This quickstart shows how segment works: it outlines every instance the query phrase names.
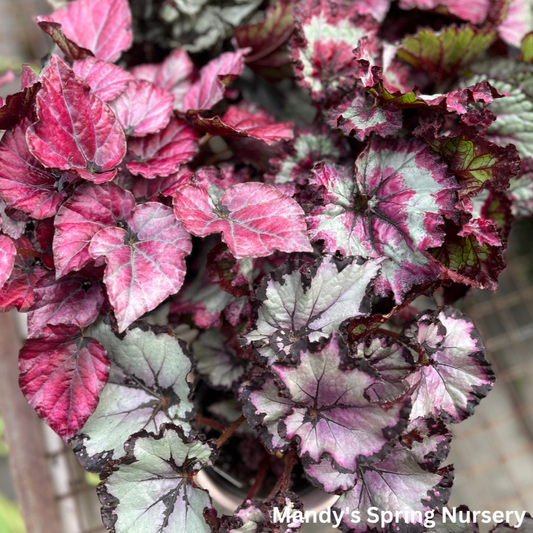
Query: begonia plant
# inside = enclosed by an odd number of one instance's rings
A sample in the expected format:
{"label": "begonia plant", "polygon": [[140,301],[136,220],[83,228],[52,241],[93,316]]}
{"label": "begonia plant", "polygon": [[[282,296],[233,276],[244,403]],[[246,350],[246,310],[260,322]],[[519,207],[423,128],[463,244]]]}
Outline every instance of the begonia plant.
{"label": "begonia plant", "polygon": [[[471,289],[497,290],[511,224],[516,217],[533,215],[533,4],[527,0],[306,0],[158,1],[147,14],[134,0],[73,0],[35,21],[53,40],[53,49],[38,67],[21,66],[20,91],[0,101],[0,310],[27,312],[28,337],[20,353],[20,388],[35,411],[70,446],[85,469],[102,474],[98,492],[105,526],[115,533],[297,532],[301,520],[276,520],[276,509],[294,517],[305,511],[304,496],[311,488],[339,496],[333,510],[359,511],[358,523],[345,513],[338,528],[345,532],[424,531],[422,512],[442,512],[452,491],[453,465],[444,465],[452,438],[451,427],[471,416],[496,381],[480,335],[471,319],[453,305]],[[241,496],[237,510],[219,510],[196,476],[200,470],[214,483]],[[368,522],[371,505],[385,512],[410,511],[388,528]],[[15,75],[8,71],[0,83],[12,82]],[[478,531],[475,523],[460,531]]]}

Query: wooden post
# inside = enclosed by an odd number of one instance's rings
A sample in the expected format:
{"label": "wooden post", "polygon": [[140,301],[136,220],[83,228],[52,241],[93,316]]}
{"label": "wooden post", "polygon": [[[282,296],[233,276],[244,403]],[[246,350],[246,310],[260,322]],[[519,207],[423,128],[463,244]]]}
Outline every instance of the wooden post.
{"label": "wooden post", "polygon": [[0,411],[5,423],[5,438],[8,445],[11,470],[27,533],[62,533],[47,462],[43,436],[38,416],[25,400],[18,386],[18,352],[22,343],[16,326],[14,313],[2,313],[0,317]]}

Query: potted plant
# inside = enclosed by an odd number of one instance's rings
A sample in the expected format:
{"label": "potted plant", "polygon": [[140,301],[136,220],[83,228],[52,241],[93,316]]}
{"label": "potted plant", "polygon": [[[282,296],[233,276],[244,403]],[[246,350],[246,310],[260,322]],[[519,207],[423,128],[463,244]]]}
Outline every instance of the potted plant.
{"label": "potted plant", "polygon": [[[0,110],[0,198],[2,214],[0,242],[0,308],[28,312],[28,338],[19,356],[21,390],[34,409],[73,449],[84,468],[101,474],[100,495],[104,525],[116,533],[297,531],[313,510],[344,531],[431,530],[439,526],[453,484],[453,466],[442,466],[452,442],[449,425],[465,420],[493,386],[494,376],[475,324],[453,305],[472,288],[496,290],[512,217],[531,214],[531,146],[530,130],[533,39],[515,13],[531,9],[525,0],[464,5],[451,1],[283,0],[268,2],[156,2],[149,13],[127,0],[75,0],[35,20],[57,45],[38,73],[23,65],[20,92],[7,97]],[[232,509],[216,512],[212,498]],[[474,517],[464,528],[476,529]]]}

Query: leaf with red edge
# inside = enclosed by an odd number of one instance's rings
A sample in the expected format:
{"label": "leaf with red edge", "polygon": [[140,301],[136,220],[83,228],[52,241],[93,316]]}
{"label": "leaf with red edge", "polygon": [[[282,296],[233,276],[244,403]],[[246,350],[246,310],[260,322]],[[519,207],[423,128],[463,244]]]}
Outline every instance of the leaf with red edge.
{"label": "leaf with red edge", "polygon": [[0,193],[9,206],[23,211],[35,219],[41,220],[55,215],[66,194],[63,187],[77,177],[58,170],[45,168],[29,151],[26,141],[26,132],[31,123],[27,117],[20,122],[4,135],[0,143]]}
{"label": "leaf with red edge", "polygon": [[458,423],[472,415],[475,407],[492,389],[495,377],[491,367],[486,358],[486,353],[479,333],[471,319],[452,307],[447,307],[433,311],[425,311],[418,316],[416,322],[405,331],[405,335],[422,348],[424,356],[420,369],[407,378],[413,390],[413,407],[410,415],[411,419],[430,417],[440,418],[447,422]]}
{"label": "leaf with red edge", "polygon": [[66,441],[77,433],[97,407],[100,395],[109,375],[110,362],[102,345],[94,339],[84,337],[80,329],[74,326],[55,326],[45,328],[40,337],[27,340],[19,353],[20,387],[26,399],[44,421]]}
{"label": "leaf with red edge", "polygon": [[446,237],[442,246],[427,251],[428,257],[441,267],[440,279],[450,279],[450,280],[468,285],[493,291],[497,290],[497,281],[499,275],[506,267],[503,256],[504,247],[481,244],[473,233],[463,237],[459,235],[462,228],[450,221],[446,221]]}
{"label": "leaf with red edge", "polygon": [[129,82],[125,91],[109,104],[111,108],[122,125],[126,135],[141,136],[157,132],[169,124],[172,113],[174,97],[169,92],[162,89],[149,82],[142,80]]}
{"label": "leaf with red edge", "polygon": [[0,130],[8,130],[17,124],[23,117],[27,116],[34,103],[37,94],[41,87],[41,82],[35,82],[28,86],[23,88],[20,92],[7,96],[6,100],[0,108]]}
{"label": "leaf with red edge", "polygon": [[[26,313],[34,301],[34,288],[41,277],[47,273],[45,269],[37,264],[36,259],[33,255],[27,255],[23,253],[17,253],[13,269],[11,275],[4,285],[0,290],[0,312],[6,312],[15,308],[20,312]],[[33,247],[30,241],[24,237],[16,241],[17,248],[33,251]]]}
{"label": "leaf with red edge", "polygon": [[438,268],[422,253],[434,243],[442,244],[444,237],[443,227],[444,217],[455,218],[459,215],[456,205],[458,185],[446,165],[426,144],[414,139],[381,139],[374,136],[356,162],[356,172],[354,177],[351,169],[329,164],[319,164],[313,169],[314,177],[311,181],[318,192],[324,186],[324,201],[312,208],[307,219],[311,241],[324,240],[326,253],[334,254],[337,250],[346,256],[353,255],[373,258],[386,256],[389,260],[382,264],[382,273],[376,284],[377,293],[385,294],[391,289],[397,303],[401,303],[404,295],[415,285],[419,285],[435,278]]}
{"label": "leaf with red edge", "polygon": [[461,186],[459,193],[460,197],[465,197],[475,195],[485,188],[494,191],[504,191],[508,189],[509,179],[517,175],[520,167],[520,157],[516,148],[512,144],[502,148],[479,136],[471,138],[463,133],[453,138],[441,137],[430,143],[434,149],[440,153],[458,179]]}
{"label": "leaf with red edge", "polygon": [[303,209],[291,198],[284,195],[273,186],[261,183],[240,183],[230,187],[221,197],[216,197],[206,189],[195,185],[186,185],[178,189],[174,197],[174,207],[175,215],[189,232],[197,236],[206,236],[212,233],[222,232],[222,238],[236,258],[261,257],[269,255],[276,250],[287,252],[298,252],[312,251],[306,232],[306,227]]}
{"label": "leaf with red edge", "polygon": [[217,117],[205,119],[199,116],[194,117],[195,124],[202,128],[211,135],[228,136],[250,137],[264,141],[269,145],[282,140],[290,140],[294,138],[293,123],[289,122],[278,123],[272,115],[266,111],[254,105],[247,102],[242,102],[238,105],[234,106],[230,106],[222,118]]}
{"label": "leaf with red edge", "polygon": [[189,125],[187,121],[177,118],[172,118],[167,126],[159,132],[140,138],[131,138],[128,143],[128,151],[133,160],[127,163],[127,168],[135,175],[141,175],[148,179],[152,179],[158,176],[165,177],[177,172],[180,165],[191,160],[199,150],[199,136]]}
{"label": "leaf with red edge", "polygon": [[[424,470],[410,450],[397,445],[388,457],[379,463],[367,467],[363,466],[358,469],[357,474],[358,481],[353,489],[341,495],[333,508],[338,513],[347,508],[351,511],[359,511],[359,522],[352,521],[349,513],[344,513],[341,529],[353,533],[364,533],[370,528],[369,520],[373,517],[367,512],[373,507],[377,516],[384,516],[380,513],[389,512],[392,521],[391,530],[410,531],[422,530],[424,521],[425,513],[436,510],[441,511],[450,496],[453,479],[453,466],[447,466],[434,473]],[[387,524],[383,525],[379,522],[371,526],[378,533],[388,531]],[[399,520],[394,520],[397,512]]]}
{"label": "leaf with red edge", "polygon": [[234,79],[241,74],[244,67],[244,56],[249,52],[248,48],[240,49],[235,52],[224,52],[201,69],[199,78],[190,88],[184,98],[182,106],[178,109],[182,112],[190,114],[194,114],[208,110],[221,100],[224,95],[225,87]]}
{"label": "leaf with red edge", "polygon": [[92,324],[98,317],[101,307],[104,302],[104,295],[101,287],[98,283],[80,275],[66,276],[56,280],[55,273],[51,272],[40,278],[34,289],[35,300],[28,313],[28,338],[37,337],[46,326],[63,325],[73,325],[83,328]]}
{"label": "leaf with red edge", "polygon": [[54,54],[40,76],[43,86],[36,99],[36,112],[39,120],[28,128],[26,136],[30,152],[45,166],[75,172],[85,179],[98,183],[111,180],[116,174],[116,167],[122,160],[126,152],[126,139],[120,124],[107,105],[90,92],[89,86],[78,77],[66,63]]}
{"label": "leaf with red edge", "polygon": [[3,287],[6,282],[10,277],[15,264],[16,248],[11,238],[0,234],[0,288]]}
{"label": "leaf with red edge", "polygon": [[47,20],[38,20],[39,27],[47,34],[48,34],[63,53],[66,59],[70,62],[88,57],[94,57],[93,52],[76,44],[76,43],[66,37],[62,30],[61,24]]}
{"label": "leaf with red edge", "polygon": [[459,27],[455,25],[449,26],[438,32],[428,29],[421,29],[416,36],[407,36],[397,51],[398,56],[412,66],[423,69],[434,77],[438,81],[442,81],[456,74],[489,47],[496,40],[496,33],[494,29],[490,28],[479,29],[469,24]]}
{"label": "leaf with red edge", "polygon": [[294,11],[298,36],[290,41],[291,56],[295,64],[295,73],[300,84],[309,90],[313,99],[318,101],[329,100],[338,96],[342,89],[352,89],[358,78],[359,64],[352,51],[363,37],[368,37],[371,50],[377,49],[378,43],[376,37],[379,26],[373,18],[361,15],[356,4],[331,2],[324,0],[306,0],[297,5]]}
{"label": "leaf with red edge", "polygon": [[100,185],[84,184],[75,190],[71,197],[59,210],[54,222],[56,231],[54,236],[53,245],[54,260],[58,277],[62,276],[73,270],[80,270],[92,260],[88,250],[92,237],[100,230],[109,226],[116,226],[117,222],[125,219],[135,206],[135,201],[133,196],[129,191],[125,191],[113,183]]}
{"label": "leaf with red edge", "polygon": [[113,62],[117,60],[122,52],[128,49],[133,41],[133,35],[131,27],[132,17],[127,0],[76,0],[69,3],[64,7],[57,10],[49,16],[41,16],[36,18],[37,22],[50,22],[60,24],[66,37],[78,45],[89,50],[99,59]]}
{"label": "leaf with red edge", "polygon": [[372,133],[385,137],[397,133],[402,126],[402,111],[389,104],[382,106],[377,106],[372,96],[360,92],[356,92],[350,96],[345,97],[339,106],[328,111],[328,123],[331,127],[340,129],[346,136],[350,136],[353,132],[355,138],[362,141]]}
{"label": "leaf with red edge", "polygon": [[194,66],[186,51],[182,49],[174,49],[161,64],[144,64],[133,67],[130,71],[133,76],[140,80],[145,80],[150,82],[161,88],[170,92],[174,95],[174,109],[182,109],[183,100],[191,86]]}
{"label": "leaf with red edge", "polygon": [[121,67],[108,62],[91,57],[86,58],[75,62],[72,67],[75,74],[84,80],[90,87],[93,93],[104,102],[108,102],[119,96],[126,88],[128,83],[134,79],[133,76]]}
{"label": "leaf with red edge", "polygon": [[304,466],[317,462],[328,455],[342,471],[354,472],[359,465],[385,456],[389,449],[389,443],[405,429],[409,402],[399,402],[392,405],[386,410],[365,398],[365,390],[374,382],[374,378],[357,369],[342,370],[341,364],[347,349],[339,335],[334,334],[331,340],[318,352],[304,347],[300,354],[300,364],[296,367],[274,364],[270,368],[276,378],[266,375],[261,382],[245,386],[243,396],[243,411],[250,425],[257,428],[264,443],[270,451],[285,450],[291,439],[295,441]]}
{"label": "leaf with red edge", "polygon": [[282,46],[290,37],[294,29],[294,20],[292,12],[294,7],[297,2],[294,0],[282,0],[271,6],[266,10],[264,20],[258,23],[246,25],[235,28],[234,32],[235,40],[240,48],[250,47],[251,51],[246,59],[246,63],[251,64],[268,56]]}
{"label": "leaf with red edge", "polygon": [[474,24],[479,24],[483,23],[489,14],[491,7],[491,0],[473,0],[469,2],[465,2],[461,0],[400,0],[400,8],[406,10],[415,8],[427,10],[433,10],[437,9],[439,13],[443,11]]}
{"label": "leaf with red edge", "polygon": [[107,265],[104,278],[110,302],[113,307],[120,331],[124,331],[131,323],[161,303],[169,296],[178,292],[184,280],[186,268],[184,259],[192,250],[190,235],[184,229],[174,216],[171,208],[155,202],[150,202],[135,207],[124,219],[124,227],[108,227],[101,230],[93,237],[89,249],[90,255],[95,259],[105,255]]}
{"label": "leaf with red edge", "polygon": [[147,179],[141,176],[131,176],[132,180],[132,185],[131,190],[136,199],[140,201],[148,201],[156,199],[160,195],[166,197],[172,197],[177,189],[182,185],[185,180],[186,183],[193,174],[187,167],[181,166],[177,172],[165,177],[156,177],[152,179]]}

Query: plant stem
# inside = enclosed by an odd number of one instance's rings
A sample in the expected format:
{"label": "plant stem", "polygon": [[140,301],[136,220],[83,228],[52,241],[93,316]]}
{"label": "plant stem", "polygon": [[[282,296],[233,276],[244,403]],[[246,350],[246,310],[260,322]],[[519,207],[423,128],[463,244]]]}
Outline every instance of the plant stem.
{"label": "plant stem", "polygon": [[217,449],[219,449],[223,444],[234,432],[244,421],[245,419],[244,415],[241,415],[238,419],[229,426],[219,438],[216,443]]}
{"label": "plant stem", "polygon": [[298,456],[294,450],[290,450],[285,456],[285,468],[283,473],[272,490],[267,499],[267,501],[273,500],[278,492],[284,492],[288,490],[292,471],[294,466],[298,463]]}
{"label": "plant stem", "polygon": [[252,486],[249,490],[245,500],[250,500],[254,498],[261,487],[266,476],[268,472],[270,464],[270,455],[267,454],[263,459],[257,472],[255,480]]}
{"label": "plant stem", "polygon": [[17,252],[18,255],[25,255],[38,258],[41,258],[45,255],[43,253],[32,250],[30,250],[22,248],[17,248],[16,252]]}
{"label": "plant stem", "polygon": [[221,432],[222,433],[228,429],[228,427],[224,424],[218,421],[205,417],[201,415],[197,414],[194,418],[196,421],[206,426]]}

